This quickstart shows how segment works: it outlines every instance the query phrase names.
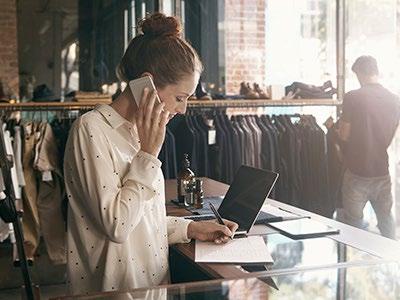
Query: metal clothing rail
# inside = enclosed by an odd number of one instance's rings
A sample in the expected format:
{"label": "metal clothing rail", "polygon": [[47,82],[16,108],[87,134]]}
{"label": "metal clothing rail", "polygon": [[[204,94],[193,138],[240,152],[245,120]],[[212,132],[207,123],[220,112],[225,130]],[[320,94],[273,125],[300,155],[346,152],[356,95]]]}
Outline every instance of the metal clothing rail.
{"label": "metal clothing rail", "polygon": [[[338,106],[343,105],[341,101],[334,99],[294,99],[272,100],[257,99],[255,100],[239,99],[241,100],[192,100],[188,101],[188,109],[205,108],[233,108],[237,107],[240,108],[263,107],[282,107],[305,106]],[[112,102],[106,101],[97,101],[73,102],[38,102],[16,103],[12,104],[4,103],[0,103],[0,111],[29,111],[50,110],[54,111],[59,110],[86,110],[94,108],[98,104],[109,104]]]}
{"label": "metal clothing rail", "polygon": [[[13,225],[15,235],[18,254],[23,281],[26,294],[26,299],[30,300],[34,300],[33,287],[24,248],[23,227],[20,217],[21,215],[17,210],[15,204],[15,195],[11,175],[11,168],[13,167],[14,163],[11,156],[7,155],[3,133],[0,132],[0,170],[2,174],[5,187],[4,191],[6,198],[1,200],[0,219],[7,223],[12,223]],[[1,119],[0,121],[0,131],[3,125]]]}
{"label": "metal clothing rail", "polygon": [[96,105],[101,104],[108,104],[112,102],[106,101],[86,101],[84,102],[37,102],[15,103],[11,104],[7,103],[0,103],[0,111],[56,111],[77,110],[86,110],[93,109]]}
{"label": "metal clothing rail", "polygon": [[279,107],[304,106],[338,106],[342,105],[342,102],[336,99],[294,99],[272,100],[267,100],[261,99],[253,100],[241,99],[239,100],[190,100],[188,103],[188,108],[231,108],[238,107],[242,108],[251,107]]}

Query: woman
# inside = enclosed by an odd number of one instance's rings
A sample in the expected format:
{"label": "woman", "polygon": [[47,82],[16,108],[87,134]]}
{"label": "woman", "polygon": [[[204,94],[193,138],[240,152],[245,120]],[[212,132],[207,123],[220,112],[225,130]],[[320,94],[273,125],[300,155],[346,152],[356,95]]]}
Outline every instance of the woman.
{"label": "woman", "polygon": [[201,63],[194,49],[180,37],[180,26],[176,19],[157,13],[142,21],[140,27],[143,33],[132,40],[123,57],[117,71],[121,80],[126,82],[147,75],[153,78],[161,104],[156,101],[156,94],[145,90],[138,108],[128,87],[126,88],[110,106],[103,105],[80,117],[73,125],[67,144],[65,156],[65,178],[69,202],[68,229],[68,283],[69,293],[76,294],[110,290],[124,290],[155,285],[168,282],[168,244],[198,239],[204,241],[226,242],[237,228],[237,224],[227,221],[225,226],[212,222],[193,222],[180,218],[166,217],[165,205],[164,180],[160,167],[161,163],[157,158],[165,136],[166,124],[176,113],[185,114],[188,98],[194,91],[202,69]]}

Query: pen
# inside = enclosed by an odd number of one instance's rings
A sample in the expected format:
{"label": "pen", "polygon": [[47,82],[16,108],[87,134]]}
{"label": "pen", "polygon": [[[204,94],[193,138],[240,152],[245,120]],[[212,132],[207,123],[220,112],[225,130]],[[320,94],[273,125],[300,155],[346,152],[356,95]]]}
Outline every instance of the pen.
{"label": "pen", "polygon": [[[226,225],[223,221],[220,215],[211,202],[210,204],[209,202],[209,205],[218,222],[221,225],[225,225],[226,227]],[[230,238],[232,239],[232,235]]]}
{"label": "pen", "polygon": [[221,225],[225,225],[225,224],[222,219],[220,215],[211,202],[210,204],[209,202],[209,205],[218,222]]}

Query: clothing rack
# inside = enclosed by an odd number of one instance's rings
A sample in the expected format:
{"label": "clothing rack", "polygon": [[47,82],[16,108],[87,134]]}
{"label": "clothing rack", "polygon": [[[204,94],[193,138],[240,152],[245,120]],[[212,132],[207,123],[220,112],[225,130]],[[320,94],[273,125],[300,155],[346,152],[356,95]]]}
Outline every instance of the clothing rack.
{"label": "clothing rack", "polygon": [[238,107],[242,108],[253,107],[265,107],[306,106],[338,106],[342,105],[342,101],[335,99],[288,99],[276,100],[258,99],[254,100],[244,99],[240,99],[236,100],[188,100],[188,109],[207,108],[233,108]]}
{"label": "clothing rack", "polygon": [[[254,100],[242,99],[236,100],[192,100],[188,101],[188,109],[209,108],[229,108],[264,107],[307,106],[338,106],[342,105],[342,101],[335,99],[294,99],[272,100],[258,99]],[[60,111],[71,110],[88,110],[93,108],[98,104],[110,104],[111,102],[100,99],[97,101],[73,102],[37,102],[15,103],[11,104],[7,103],[0,103],[0,111],[27,111],[50,110],[55,111],[62,110]]]}
{"label": "clothing rack", "polygon": [[[11,176],[11,169],[14,163],[7,154],[4,141],[3,134],[0,134],[0,167],[2,172],[3,178],[5,184],[5,188],[6,199],[0,201],[8,201],[8,206],[4,202],[2,205],[2,214],[4,222],[8,223],[12,222],[14,229],[16,240],[16,242],[22,275],[24,282],[24,286],[26,294],[27,300],[34,300],[33,289],[26,256],[24,248],[24,242],[21,219],[20,218],[20,214],[17,210],[15,204],[15,196]],[[4,126],[0,119],[0,129]]]}
{"label": "clothing rack", "polygon": [[82,110],[89,110],[94,108],[98,104],[109,104],[112,102],[106,101],[88,101],[84,102],[36,102],[14,103],[11,104],[7,103],[0,103],[0,111],[43,111],[59,111]]}

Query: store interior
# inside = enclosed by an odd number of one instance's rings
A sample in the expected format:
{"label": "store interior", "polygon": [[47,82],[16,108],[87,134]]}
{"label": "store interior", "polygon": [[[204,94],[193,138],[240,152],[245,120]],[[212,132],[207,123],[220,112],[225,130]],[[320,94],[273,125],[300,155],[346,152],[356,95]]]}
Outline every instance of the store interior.
{"label": "store interior", "polygon": [[[65,250],[56,244],[66,244],[68,198],[64,186],[63,163],[67,138],[74,121],[100,104],[111,104],[128,85],[118,79],[116,69],[131,40],[140,34],[139,21],[157,11],[177,18],[182,24],[182,37],[190,43],[199,55],[204,67],[194,94],[188,97],[186,115],[178,115],[168,123],[165,141],[158,157],[165,180],[175,180],[182,168],[182,157],[188,152],[192,171],[200,178],[208,178],[230,186],[241,164],[279,173],[279,179],[268,198],[340,223],[343,212],[341,185],[345,167],[331,136],[343,111],[343,99],[347,93],[361,86],[351,67],[358,57],[367,55],[375,57],[379,67],[379,82],[392,93],[400,95],[400,0],[93,0],[0,0],[0,116],[11,136],[16,136],[14,126],[30,123],[32,132],[47,132],[51,145],[41,153],[50,156],[51,171],[40,166],[40,145],[45,137],[35,137],[36,141],[29,149],[29,134],[21,135],[23,149],[19,183],[14,188],[16,210],[23,207],[19,227],[11,230],[7,222],[1,221],[0,233],[0,299],[25,299],[26,289],[23,285],[32,280],[35,299],[65,296],[67,280]],[[258,273],[251,278],[251,271],[241,279],[219,275],[205,289],[196,280],[186,287],[179,278],[171,289],[137,290],[121,299],[184,299],[184,289],[194,294],[186,299],[261,299],[267,295],[275,299],[368,299],[368,291],[375,289],[374,299],[398,299],[400,288],[400,258],[385,265],[361,266],[360,261],[373,261],[372,251],[363,251],[342,241],[321,242],[316,239],[290,243],[287,237],[271,236],[268,242],[275,261],[272,273]],[[385,250],[399,249],[400,227],[400,130],[397,130],[387,150],[393,202],[392,208],[397,234]],[[381,238],[372,204],[367,203],[363,211],[362,231]],[[30,247],[25,246],[25,259],[21,258],[18,239],[24,240],[17,231],[33,240]],[[353,268],[346,273],[348,289],[341,289],[342,268],[349,261]],[[281,291],[260,286],[257,276],[264,282],[271,278],[281,287]],[[325,266],[339,262],[338,254],[344,246],[347,257],[336,270]],[[295,265],[302,265],[299,273],[287,271]],[[185,272],[181,260],[174,270]],[[250,294],[244,294],[236,286],[245,286]],[[202,128],[208,128],[208,136],[203,139]],[[91,299],[112,297],[98,294]],[[327,254],[318,261],[318,252]],[[370,243],[380,243],[372,238]]]}

